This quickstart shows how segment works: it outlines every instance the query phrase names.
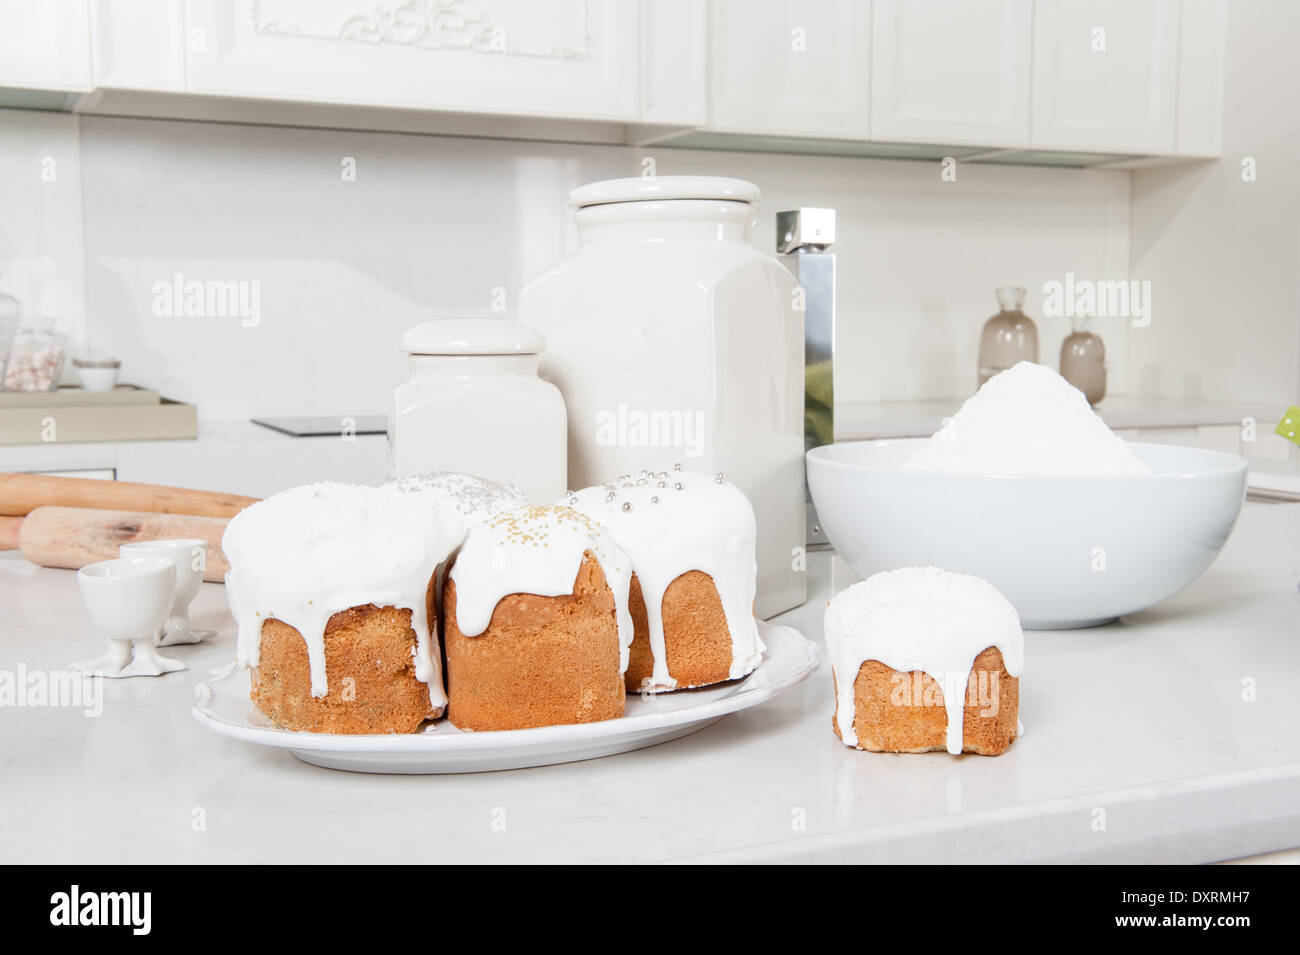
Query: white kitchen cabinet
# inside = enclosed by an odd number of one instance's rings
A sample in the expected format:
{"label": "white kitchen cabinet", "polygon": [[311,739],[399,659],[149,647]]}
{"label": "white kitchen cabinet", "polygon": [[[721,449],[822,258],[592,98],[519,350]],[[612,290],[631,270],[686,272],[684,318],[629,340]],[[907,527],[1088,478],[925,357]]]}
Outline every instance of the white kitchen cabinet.
{"label": "white kitchen cabinet", "polygon": [[1173,154],[1176,145],[1180,0],[1090,0],[1085,4],[1062,0],[1034,0],[1034,25],[1031,144],[1034,148],[1139,154]]}
{"label": "white kitchen cabinet", "polygon": [[188,89],[191,93],[458,112],[635,122],[639,117],[638,0],[472,0],[430,0],[414,3],[372,0],[187,0]]}
{"label": "white kitchen cabinet", "polygon": [[640,123],[701,127],[707,122],[708,53],[708,5],[700,0],[641,0],[640,46],[641,52],[641,102]]}
{"label": "white kitchen cabinet", "polygon": [[63,92],[85,92],[92,86],[88,0],[0,0],[0,87]]}
{"label": "white kitchen cabinet", "polygon": [[1220,155],[1227,0],[542,0],[0,0],[0,94],[20,105],[125,115],[611,143],[657,143],[685,136],[748,148],[840,153],[851,150],[963,147],[1029,162],[1059,163],[1061,153],[1093,154],[1102,160]]}
{"label": "white kitchen cabinet", "polygon": [[871,42],[871,139],[886,141],[1021,148],[1029,144],[1032,17],[1031,0],[874,0]]}
{"label": "white kitchen cabinet", "polygon": [[1175,154],[1180,156],[1217,157],[1222,154],[1222,123],[1223,117],[1227,22],[1227,0],[1181,0],[1179,8],[1179,64],[1177,124]]}
{"label": "white kitchen cabinet", "polygon": [[95,88],[179,93],[185,90],[184,0],[91,0],[90,10],[94,84]]}
{"label": "white kitchen cabinet", "polygon": [[709,31],[709,130],[719,132],[847,139],[868,138],[870,3],[858,0],[711,0]]}

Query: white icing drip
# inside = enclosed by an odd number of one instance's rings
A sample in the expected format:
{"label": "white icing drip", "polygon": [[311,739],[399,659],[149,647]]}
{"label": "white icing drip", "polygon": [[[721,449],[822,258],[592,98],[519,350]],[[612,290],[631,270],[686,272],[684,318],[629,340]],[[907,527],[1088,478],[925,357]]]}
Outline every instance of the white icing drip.
{"label": "white icing drip", "polygon": [[222,548],[232,568],[227,580],[229,603],[238,623],[237,662],[248,667],[259,666],[262,624],[273,617],[297,629],[306,643],[314,698],[328,693],[323,633],[332,614],[354,607],[371,605],[409,610],[416,643],[413,652],[416,678],[427,684],[434,708],[446,706],[439,659],[427,614],[427,588],[437,566],[463,540],[464,526],[461,517],[424,495],[402,493],[390,486],[378,488],[329,483],[292,488],[247,508],[231,520],[222,538]]}
{"label": "white icing drip", "polygon": [[456,624],[463,635],[480,636],[490,624],[492,613],[502,598],[519,592],[547,597],[570,595],[573,591],[585,552],[590,551],[600,566],[615,599],[621,673],[626,671],[633,630],[628,602],[632,563],[605,529],[578,512],[564,507],[522,507],[500,514],[470,529],[448,576],[456,585]]}
{"label": "white icing drip", "polygon": [[973,576],[949,573],[932,567],[911,567],[877,574],[835,595],[825,612],[825,637],[837,685],[836,722],[845,745],[856,746],[854,685],[863,662],[873,659],[903,674],[920,669],[942,686],[947,721],[946,748],[950,754],[961,754],[964,745],[963,720],[969,676],[977,656],[989,646],[1000,650],[1007,674],[1019,678],[1023,667],[1023,634],[1017,612],[1007,599],[988,582]]}
{"label": "white icing drip", "polygon": [[741,678],[759,666],[764,649],[753,614],[756,583],[755,518],[750,501],[737,487],[714,476],[686,470],[648,472],[610,484],[583,489],[567,497],[564,502],[604,525],[631,559],[646,606],[649,645],[653,656],[653,671],[648,689],[672,689],[677,685],[667,666],[662,614],[663,596],[671,583],[683,574],[696,569],[713,578],[733,644],[729,679]]}
{"label": "white icing drip", "polygon": [[434,501],[457,512],[469,528],[503,511],[527,505],[528,501],[523,492],[513,484],[485,479],[460,472],[434,471],[395,479],[384,486],[407,492],[426,494]]}

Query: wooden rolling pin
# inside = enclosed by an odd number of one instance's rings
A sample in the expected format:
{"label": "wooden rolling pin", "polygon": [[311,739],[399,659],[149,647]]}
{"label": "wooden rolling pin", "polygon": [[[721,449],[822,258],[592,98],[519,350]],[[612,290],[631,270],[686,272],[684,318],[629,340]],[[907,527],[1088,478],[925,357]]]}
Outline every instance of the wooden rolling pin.
{"label": "wooden rolling pin", "polygon": [[14,473],[0,474],[0,515],[21,517],[40,507],[49,506],[92,508],[229,518],[258,500],[252,497],[137,483]]}
{"label": "wooden rolling pin", "polygon": [[222,582],[229,565],[220,547],[221,536],[228,522],[224,518],[70,507],[42,506],[33,510],[23,519],[19,532],[19,546],[25,558],[42,566],[77,569],[94,562],[119,557],[118,546],[131,541],[145,541],[169,538],[201,538],[208,544],[204,580]]}

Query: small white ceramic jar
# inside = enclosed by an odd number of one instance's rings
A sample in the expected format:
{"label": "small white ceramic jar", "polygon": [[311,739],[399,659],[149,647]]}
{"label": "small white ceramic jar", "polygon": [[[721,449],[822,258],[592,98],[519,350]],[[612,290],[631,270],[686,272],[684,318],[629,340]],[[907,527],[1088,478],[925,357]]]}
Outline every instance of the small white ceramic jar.
{"label": "small white ceramic jar", "polygon": [[565,405],[557,387],[538,378],[539,357],[546,344],[536,329],[515,321],[492,319],[452,319],[426,322],[407,331],[401,345],[409,356],[411,378],[395,389],[389,418],[390,474],[396,478],[438,470],[459,471],[518,485],[533,504],[555,504],[566,491],[567,459]]}
{"label": "small white ceramic jar", "polygon": [[101,392],[112,391],[116,386],[120,368],[120,361],[112,359],[75,358],[73,364],[82,387],[86,392]]}

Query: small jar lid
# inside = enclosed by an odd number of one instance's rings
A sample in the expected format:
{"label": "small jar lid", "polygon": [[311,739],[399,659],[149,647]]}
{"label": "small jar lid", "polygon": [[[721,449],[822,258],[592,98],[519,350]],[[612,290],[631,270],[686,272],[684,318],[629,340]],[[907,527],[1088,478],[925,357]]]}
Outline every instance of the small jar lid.
{"label": "small jar lid", "polygon": [[120,368],[121,363],[120,360],[109,358],[100,358],[78,357],[73,359],[73,366],[77,368]]}
{"label": "small jar lid", "polygon": [[661,176],[657,177],[636,177],[593,182],[574,189],[569,196],[569,205],[578,208],[594,205],[620,202],[687,199],[726,200],[750,203],[756,203],[762,198],[758,186],[749,181],[731,178],[698,176]]}
{"label": "small jar lid", "polygon": [[529,325],[511,319],[443,319],[423,323],[407,330],[402,339],[402,351],[415,355],[452,356],[458,355],[471,356],[517,355],[540,354],[546,346],[541,333]]}

